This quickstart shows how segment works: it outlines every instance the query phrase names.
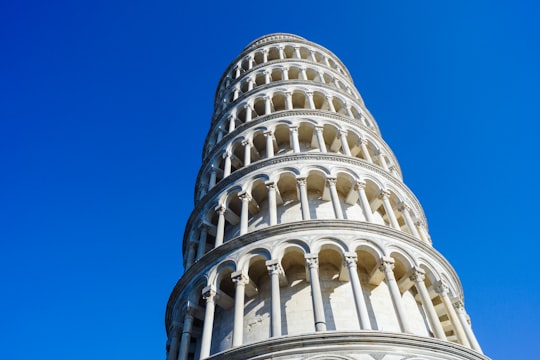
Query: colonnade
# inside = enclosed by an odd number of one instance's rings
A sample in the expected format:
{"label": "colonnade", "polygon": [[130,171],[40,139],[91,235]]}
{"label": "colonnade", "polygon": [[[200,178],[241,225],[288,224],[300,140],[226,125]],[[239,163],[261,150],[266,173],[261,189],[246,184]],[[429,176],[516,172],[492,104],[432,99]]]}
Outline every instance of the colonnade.
{"label": "colonnade", "polygon": [[[342,176],[325,176],[326,187],[321,191],[323,200],[331,201],[335,219],[345,219],[342,207],[342,202],[353,201],[359,205],[362,210],[363,217],[356,220],[372,223],[378,223],[374,214],[378,213],[384,224],[397,230],[406,232],[425,243],[430,243],[430,238],[426,231],[424,222],[414,213],[409,205],[394,193],[386,189],[378,189],[375,193],[371,182],[369,197],[366,189],[368,182],[358,179],[350,188],[347,194],[340,194],[337,188],[338,178],[342,180]],[[265,226],[278,225],[278,207],[283,204],[281,193],[278,182],[269,180],[264,182],[266,189],[266,197],[256,200],[250,191],[237,191],[220,198],[230,201],[233,196],[240,202],[240,213],[234,213],[228,202],[221,202],[216,205],[213,212],[205,218],[192,229],[194,235],[199,230],[199,238],[194,237],[189,241],[184,264],[186,269],[205,254],[208,244],[208,234],[210,229],[215,235],[214,242],[210,247],[215,248],[223,244],[227,240],[225,230],[228,223],[238,227],[237,236],[241,236],[249,232],[249,219],[261,210],[260,202],[266,202],[267,220]],[[295,178],[301,215],[300,220],[312,220],[308,187],[308,177],[300,176]]]}
{"label": "colonnade", "polygon": [[[264,159],[268,159],[277,155],[296,154],[313,151],[324,153],[335,153],[362,159],[383,169],[397,178],[401,176],[391,154],[383,147],[374,143],[366,137],[352,130],[343,130],[330,125],[322,126],[310,123],[301,123],[299,124],[278,124],[274,129],[260,130],[255,130],[252,134],[248,133],[236,141],[231,141],[230,146],[221,153],[217,153],[213,158],[209,159],[207,167],[203,170],[202,179],[202,184],[206,184],[206,189],[199,188],[198,199],[202,198],[220,180],[225,178],[235,171],[250,165],[254,162]],[[303,139],[298,133],[303,133]]]}
{"label": "colonnade", "polygon": [[252,73],[243,77],[241,81],[235,83],[218,97],[221,101],[215,103],[216,116],[231,103],[239,98],[244,94],[253,90],[260,86],[267,85],[273,82],[293,80],[312,81],[323,84],[341,91],[357,100],[362,101],[359,95],[352,90],[354,86],[345,84],[351,80],[346,80],[346,78],[325,70],[324,68],[310,66],[307,64],[298,63],[300,64],[277,64]]}
{"label": "colonnade", "polygon": [[[382,256],[369,274],[368,283],[377,287],[383,280],[387,287],[400,329],[403,333],[413,333],[409,323],[409,315],[404,309],[402,294],[413,289],[417,295],[417,300],[426,318],[426,322],[431,336],[443,340],[449,340],[448,336],[455,337],[455,342],[481,352],[481,349],[468,322],[462,301],[458,298],[451,298],[448,286],[442,281],[437,282],[428,289],[424,280],[426,276],[425,270],[417,266],[411,267],[401,278],[396,279],[394,271],[395,259],[388,256]],[[360,280],[357,268],[357,253],[343,253],[343,268],[346,269],[352,294],[352,306],[355,310],[359,330],[379,330],[371,322],[363,286]],[[314,331],[319,332],[328,331],[319,276],[319,254],[304,254],[306,273],[309,275],[306,280],[309,284],[312,304]],[[246,286],[254,286],[246,272],[236,271],[230,275],[234,285],[235,293],[233,301],[234,317],[232,324],[232,347],[241,346],[244,342],[244,326]],[[280,283],[288,283],[279,279],[285,276],[279,259],[265,260],[270,282],[270,319],[269,323],[271,337],[282,337],[281,308]],[[202,294],[205,303],[203,328],[200,351],[200,360],[210,356],[214,324],[214,315],[221,296],[225,296],[215,284],[210,284],[203,289]],[[193,320],[191,313],[186,313],[182,326],[176,322],[171,340],[169,360],[187,360],[187,351]],[[438,296],[444,305],[444,310],[437,311],[432,299]],[[445,331],[440,318],[450,318],[451,326]],[[178,352],[178,359],[174,358],[174,352]],[[180,336],[178,329],[183,329]]]}
{"label": "colonnade", "polygon": [[220,90],[228,87],[233,80],[241,77],[245,72],[263,64],[267,64],[272,61],[284,60],[288,59],[305,60],[318,64],[321,64],[345,76],[349,76],[339,64],[333,59],[316,48],[308,45],[288,44],[272,45],[260,48],[246,55],[236,62],[236,64],[231,65],[229,72],[225,75],[224,79],[220,85]]}
{"label": "colonnade", "polygon": [[278,111],[290,110],[322,110],[343,115],[353,119],[359,120],[360,124],[374,131],[377,131],[371,116],[357,104],[357,100],[348,98],[341,94],[332,92],[327,89],[323,91],[315,90],[306,90],[300,85],[289,85],[286,90],[278,88],[270,89],[263,93],[258,93],[244,99],[234,107],[230,107],[215,118],[215,126],[226,130],[230,133],[239,125],[250,122],[261,116],[266,116]]}

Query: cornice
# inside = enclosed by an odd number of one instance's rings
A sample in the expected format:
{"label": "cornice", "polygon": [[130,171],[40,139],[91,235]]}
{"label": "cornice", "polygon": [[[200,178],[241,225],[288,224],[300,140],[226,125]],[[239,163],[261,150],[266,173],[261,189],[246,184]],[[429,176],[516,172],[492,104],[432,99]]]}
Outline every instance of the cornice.
{"label": "cornice", "polygon": [[426,253],[438,260],[440,265],[444,266],[458,288],[459,293],[462,294],[462,286],[456,272],[444,256],[431,246],[404,232],[385,226],[376,224],[357,221],[332,219],[333,220],[310,220],[287,223],[271,226],[250,232],[232,239],[224,243],[218,247],[210,250],[205,255],[186,270],[175,286],[169,298],[166,313],[166,325],[172,320],[172,311],[177,298],[185,286],[198,274],[203,273],[208,265],[214,263],[219,259],[236,250],[258,241],[262,239],[289,234],[302,231],[311,231],[319,229],[341,231],[345,230],[354,231],[359,231],[376,235],[381,235],[404,242],[411,246],[421,253]]}
{"label": "cornice", "polygon": [[343,332],[338,330],[300,335],[276,337],[232,348],[209,357],[208,360],[236,360],[243,359],[260,360],[272,358],[282,358],[309,353],[318,359],[317,353],[327,355],[332,358],[330,354],[337,353],[341,354],[346,353],[353,355],[358,352],[365,353],[369,352],[394,354],[407,351],[407,355],[420,356],[430,354],[439,354],[438,359],[447,359],[451,357],[457,360],[490,360],[486,356],[459,344],[429,337],[417,336],[412,334],[369,331]]}

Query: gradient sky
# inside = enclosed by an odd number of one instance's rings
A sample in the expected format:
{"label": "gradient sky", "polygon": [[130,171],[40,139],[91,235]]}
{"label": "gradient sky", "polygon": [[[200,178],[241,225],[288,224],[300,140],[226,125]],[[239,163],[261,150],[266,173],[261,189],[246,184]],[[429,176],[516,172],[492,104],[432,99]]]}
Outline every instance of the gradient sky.
{"label": "gradient sky", "polygon": [[185,223],[193,207],[193,191],[205,136],[209,128],[215,88],[226,67],[251,40],[271,32],[293,32],[330,49],[343,61],[401,166],[405,180],[424,206],[434,246],[451,262],[463,282],[466,309],[472,317],[473,327],[486,354],[496,359],[538,359],[537,341],[540,336],[539,216],[538,169],[540,74],[540,7],[536,1],[272,1],[30,1],[2,1],[0,13],[0,358],[5,360],[48,359],[165,359],[164,311],[169,294],[182,272],[180,247]]}

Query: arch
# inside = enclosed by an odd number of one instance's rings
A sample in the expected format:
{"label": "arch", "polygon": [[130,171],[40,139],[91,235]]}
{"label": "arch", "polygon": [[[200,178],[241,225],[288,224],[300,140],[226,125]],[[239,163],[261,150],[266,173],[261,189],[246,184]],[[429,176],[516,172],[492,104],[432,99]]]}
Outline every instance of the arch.
{"label": "arch", "polygon": [[247,272],[252,259],[255,257],[261,257],[265,259],[266,260],[270,260],[271,258],[271,251],[265,248],[256,248],[251,250],[245,254],[241,256],[238,262],[238,271],[242,271]]}

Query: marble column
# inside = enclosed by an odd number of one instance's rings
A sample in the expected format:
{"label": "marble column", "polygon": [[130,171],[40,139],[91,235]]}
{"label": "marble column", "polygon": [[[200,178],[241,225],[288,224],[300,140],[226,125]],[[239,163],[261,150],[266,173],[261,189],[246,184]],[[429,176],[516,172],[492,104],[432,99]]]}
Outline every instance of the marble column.
{"label": "marble column", "polygon": [[216,290],[211,286],[207,286],[203,291],[203,297],[206,301],[205,313],[204,318],[203,329],[201,343],[200,356],[200,360],[207,358],[210,354],[211,345],[212,337],[213,324],[215,311],[215,302]]}
{"label": "marble column", "polygon": [[379,196],[383,203],[384,208],[390,222],[390,225],[394,228],[400,231],[400,227],[397,220],[393,209],[389,199],[390,197],[390,192],[384,190],[382,191],[381,191]]}
{"label": "marble column", "polygon": [[345,253],[345,264],[347,267],[353,294],[355,302],[355,305],[359,323],[362,330],[371,330],[371,326],[362,288],[359,278],[357,270],[357,255],[354,253]]}
{"label": "marble column", "polygon": [[358,181],[355,185],[357,189],[359,198],[360,200],[360,204],[364,213],[366,221],[370,223],[373,222],[373,217],[371,209],[370,204],[365,191],[366,183],[362,181]]}
{"label": "marble column", "polygon": [[226,209],[225,205],[219,204],[215,209],[215,210],[218,214],[218,220],[216,232],[215,243],[215,248],[216,248],[221,245],[222,245],[224,238],[225,220],[225,216],[224,216]]}
{"label": "marble column", "polygon": [[454,331],[459,343],[463,344],[464,346],[471,347],[463,328],[460,323],[457,314],[453,305],[449,297],[449,290],[447,285],[441,282],[435,286],[435,290],[440,296],[449,319],[453,327]]}
{"label": "marble column", "polygon": [[343,219],[343,215],[340,202],[339,195],[337,191],[336,186],[337,179],[335,178],[327,178],[327,182],[329,187],[331,198],[336,218],[339,219]]}
{"label": "marble column", "polygon": [[367,147],[368,142],[364,139],[360,139],[360,144],[362,152],[364,159],[371,163],[373,163],[373,161],[370,155],[369,151]]}
{"label": "marble column", "polygon": [[278,224],[277,223],[277,207],[276,190],[276,186],[274,182],[272,181],[267,181],[265,184],[267,188],[268,192],[268,202],[269,224],[270,226]]}
{"label": "marble column", "polygon": [[205,223],[204,222],[200,224],[200,231],[196,257],[197,261],[199,259],[205,254],[206,250],[207,231],[207,227]]}
{"label": "marble column", "polygon": [[298,183],[300,201],[303,220],[310,220],[309,199],[308,197],[307,186],[306,178],[297,178],[297,185]]}
{"label": "marble column", "polygon": [[401,213],[402,213],[408,228],[413,236],[417,238],[421,238],[412,219],[410,213],[410,208],[406,204],[402,203],[399,209]]}
{"label": "marble column", "polygon": [[179,340],[180,324],[179,324],[175,322],[172,326],[171,331],[170,342],[169,351],[167,355],[167,360],[177,360],[178,356],[179,346]]}
{"label": "marble column", "polygon": [[274,337],[281,336],[281,305],[280,292],[279,277],[281,269],[280,262],[276,259],[266,261],[267,270],[268,270],[271,281],[271,336]]}
{"label": "marble column", "polygon": [[244,317],[245,289],[245,287],[249,280],[247,276],[241,272],[236,272],[230,275],[235,286],[234,313],[233,342],[232,346],[237,346],[242,345],[243,339]]}
{"label": "marble column", "polygon": [[181,338],[180,349],[177,360],[187,360],[188,356],[191,339],[191,335],[193,324],[194,317],[191,313],[190,309],[186,309],[184,319]]}
{"label": "marble column", "polygon": [[266,139],[266,152],[267,158],[271,158],[274,156],[273,141],[273,134],[271,130],[268,130],[264,132],[264,135]]}
{"label": "marble column", "polygon": [[446,336],[441,324],[438,316],[432,302],[431,298],[424,282],[425,276],[425,271],[418,267],[414,267],[411,272],[410,278],[414,283],[417,291],[420,296],[422,304],[432,330],[435,336],[436,337],[442,340],[447,340]]}
{"label": "marble column", "polygon": [[251,162],[251,144],[249,140],[245,140],[241,142],[244,147],[244,167],[249,166]]}
{"label": "marble column", "polygon": [[223,174],[223,178],[225,178],[230,175],[231,171],[231,154],[230,150],[227,150],[223,155],[224,160],[225,158],[224,165]]}
{"label": "marble column", "polygon": [[249,209],[249,203],[251,200],[251,195],[245,191],[238,194],[238,195],[241,201],[242,207],[241,205],[240,227],[240,235],[243,235],[248,232]]}
{"label": "marble column", "polygon": [[339,131],[340,135],[341,146],[344,154],[348,156],[351,156],[351,153],[350,148],[348,144],[347,137],[347,131],[343,130],[341,130]]}
{"label": "marble column", "polygon": [[483,353],[481,348],[472,330],[468,320],[466,314],[463,302],[461,299],[457,298],[458,299],[454,299],[453,304],[458,316],[458,318],[462,326],[472,348],[473,349],[481,353]]}
{"label": "marble column", "polygon": [[198,244],[198,242],[191,240],[188,243],[188,250],[186,256],[185,265],[185,269],[188,269],[193,263],[195,259],[195,249]]}
{"label": "marble column", "polygon": [[326,324],[323,303],[322,296],[319,279],[318,268],[318,256],[316,255],[306,254],[306,263],[309,270],[312,301],[316,331],[326,331]]}
{"label": "marble column", "polygon": [[319,146],[319,150],[322,152],[327,152],[326,144],[325,143],[323,133],[323,127],[321,126],[316,126],[315,129],[317,140]]}
{"label": "marble column", "polygon": [[298,134],[298,126],[292,126],[290,127],[291,135],[291,140],[292,146],[294,153],[300,153],[300,146]]}
{"label": "marble column", "polygon": [[286,103],[286,110],[292,110],[293,108],[292,97],[292,93],[291,91],[287,91],[286,93],[285,91]]}
{"label": "marble column", "polygon": [[391,297],[400,327],[402,331],[407,333],[411,333],[408,325],[407,316],[405,311],[403,307],[401,294],[398,286],[393,272],[394,264],[394,259],[389,257],[383,257],[381,260],[380,269],[385,275],[385,280],[389,289]]}

